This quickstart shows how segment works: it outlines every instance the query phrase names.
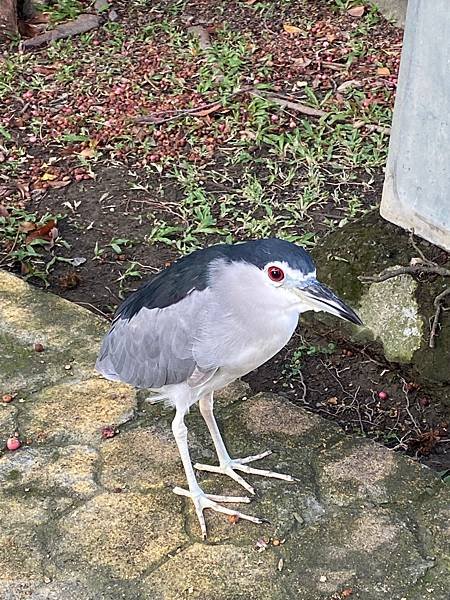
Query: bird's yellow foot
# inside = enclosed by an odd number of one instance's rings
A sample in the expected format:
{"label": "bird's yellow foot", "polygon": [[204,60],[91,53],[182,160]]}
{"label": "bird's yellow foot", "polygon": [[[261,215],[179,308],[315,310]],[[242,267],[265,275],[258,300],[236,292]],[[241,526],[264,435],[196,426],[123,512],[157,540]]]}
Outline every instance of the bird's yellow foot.
{"label": "bird's yellow foot", "polygon": [[216,495],[206,494],[201,491],[194,493],[176,486],[173,490],[175,494],[189,497],[193,501],[195,509],[200,525],[203,539],[207,539],[207,532],[205,520],[203,512],[207,507],[215,511],[259,524],[263,523],[268,521],[263,519],[244,514],[240,512],[222,506],[217,502],[234,503],[249,503],[251,498],[245,497],[240,497]]}
{"label": "bird's yellow foot", "polygon": [[257,469],[247,466],[247,463],[259,460],[273,453],[270,450],[259,454],[239,459],[229,459],[225,460],[218,466],[209,465],[196,463],[193,467],[199,470],[222,474],[226,474],[252,494],[256,494],[254,488],[243,479],[236,471],[240,471],[249,474],[269,477],[291,482],[298,481],[293,477],[286,474],[278,473],[262,469]]}

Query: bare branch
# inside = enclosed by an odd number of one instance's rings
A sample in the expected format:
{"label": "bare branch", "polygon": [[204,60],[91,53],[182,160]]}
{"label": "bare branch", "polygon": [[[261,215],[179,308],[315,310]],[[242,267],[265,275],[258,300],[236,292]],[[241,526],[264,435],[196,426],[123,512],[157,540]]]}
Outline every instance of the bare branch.
{"label": "bare branch", "polygon": [[66,38],[81,34],[96,28],[100,25],[100,20],[97,15],[89,14],[81,14],[73,21],[58,25],[55,29],[41,34],[22,42],[23,49],[29,49],[41,46],[54,40]]}
{"label": "bare branch", "polygon": [[441,293],[436,296],[434,300],[435,313],[434,315],[430,333],[429,346],[431,349],[435,348],[435,340],[439,323],[440,315],[443,309],[442,305],[445,297],[450,294],[450,286]]}
{"label": "bare branch", "polygon": [[262,97],[284,108],[288,108],[297,112],[311,116],[321,117],[328,115],[325,111],[311,107],[293,100],[286,96],[260,90],[256,90],[249,92],[255,96]]}
{"label": "bare branch", "polygon": [[383,271],[377,276],[373,277],[369,276],[360,276],[359,279],[363,282],[370,282],[379,283],[394,277],[404,274],[409,274],[416,275],[426,273],[438,275],[444,277],[450,277],[450,270],[432,263],[428,264],[428,260],[427,263],[401,267],[394,269],[387,269]]}
{"label": "bare branch", "polygon": [[409,241],[412,246],[424,263],[426,264],[435,266],[435,263],[434,263],[428,259],[427,258],[419,247],[416,243],[414,239],[414,229],[411,229],[409,236]]}

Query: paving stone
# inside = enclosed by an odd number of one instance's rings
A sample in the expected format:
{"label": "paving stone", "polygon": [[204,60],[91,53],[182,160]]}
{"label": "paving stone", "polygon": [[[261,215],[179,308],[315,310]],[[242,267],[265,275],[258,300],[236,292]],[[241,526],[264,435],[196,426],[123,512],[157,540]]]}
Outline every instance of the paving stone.
{"label": "paving stone", "polygon": [[60,448],[43,448],[23,447],[19,450],[12,453],[5,454],[0,460],[0,479],[3,491],[20,490],[27,490],[33,494],[38,492],[44,495],[50,492],[67,495],[79,498],[88,498],[98,491],[98,486],[95,480],[95,464],[98,459],[98,452],[90,447],[74,445]]}
{"label": "paving stone", "polygon": [[118,426],[128,421],[133,417],[136,406],[136,395],[134,390],[128,385],[107,381],[99,377],[76,383],[66,383],[47,388],[33,395],[32,399],[25,405],[21,419],[21,430],[38,443],[90,443],[98,445],[101,440],[101,432],[103,427],[114,425]]}
{"label": "paving stone", "polygon": [[[7,368],[2,374],[10,391],[20,391],[12,404],[0,405],[0,445],[17,428],[25,444],[16,452],[0,451],[0,600],[167,600],[188,598],[223,600],[342,600],[344,590],[352,600],[449,600],[450,491],[432,471],[368,440],[344,435],[338,427],[270,393],[250,397],[248,385],[237,383],[217,396],[217,418],[232,457],[243,457],[269,449],[274,452],[254,465],[295,476],[295,482],[248,476],[257,493],[250,504],[235,505],[244,512],[268,518],[270,523],[258,525],[241,520],[233,524],[225,516],[205,511],[210,539],[201,544],[199,526],[190,500],[172,494],[172,485],[187,485],[171,430],[172,412],[159,405],[146,405],[131,387],[92,376],[93,363],[105,324],[78,307],[37,290],[11,276],[0,274],[0,291],[7,290],[7,303],[0,305],[0,333],[7,342]],[[196,406],[187,417],[192,459],[217,465],[213,444]],[[228,477],[199,472],[199,482],[206,492],[244,496],[246,491]],[[116,425],[121,433],[111,439],[101,439],[102,427]],[[31,350],[34,340],[47,345],[44,354]],[[68,374],[63,367],[70,359]]]}
{"label": "paving stone", "polygon": [[10,436],[14,434],[17,424],[16,419],[17,415],[17,411],[16,407],[11,404],[7,404],[0,402],[0,449],[4,448],[6,441]]}
{"label": "paving stone", "polygon": [[[22,391],[31,391],[56,382],[82,379],[93,375],[93,368],[101,337],[108,327],[105,321],[75,304],[31,286],[21,279],[0,270],[0,340],[2,347],[2,368],[0,372],[0,394]],[[37,341],[44,346],[44,352],[35,352],[34,345]]]}
{"label": "paving stone", "polygon": [[101,447],[102,468],[100,480],[103,486],[111,490],[117,488],[125,488],[132,491],[146,491],[156,486],[173,484],[174,480],[182,480],[184,473],[178,451],[171,431],[155,425],[144,429],[136,429],[122,433],[114,438],[104,441]]}
{"label": "paving stone", "polygon": [[179,500],[169,489],[148,494],[122,493],[105,493],[97,496],[71,513],[60,523],[55,536],[56,551],[51,555],[57,566],[66,570],[85,568],[109,573],[112,578],[134,579],[167,556],[169,552],[186,543],[187,539],[183,526],[184,522]]}
{"label": "paving stone", "polygon": [[276,599],[280,597],[280,589],[278,581],[277,558],[273,553],[258,553],[254,549],[234,547],[230,545],[214,546],[206,546],[202,544],[195,544],[168,561],[161,567],[144,580],[148,590],[148,596],[155,600],[173,600],[181,598],[192,598],[196,600],[235,600],[242,599],[255,600]]}

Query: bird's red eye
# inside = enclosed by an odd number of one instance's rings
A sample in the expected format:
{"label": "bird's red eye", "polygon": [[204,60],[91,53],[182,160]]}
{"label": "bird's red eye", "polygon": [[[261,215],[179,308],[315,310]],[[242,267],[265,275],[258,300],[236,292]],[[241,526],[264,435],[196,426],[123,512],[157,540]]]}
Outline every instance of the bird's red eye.
{"label": "bird's red eye", "polygon": [[275,282],[281,282],[284,278],[284,274],[283,270],[279,267],[275,266],[270,266],[268,269],[268,275],[271,280]]}

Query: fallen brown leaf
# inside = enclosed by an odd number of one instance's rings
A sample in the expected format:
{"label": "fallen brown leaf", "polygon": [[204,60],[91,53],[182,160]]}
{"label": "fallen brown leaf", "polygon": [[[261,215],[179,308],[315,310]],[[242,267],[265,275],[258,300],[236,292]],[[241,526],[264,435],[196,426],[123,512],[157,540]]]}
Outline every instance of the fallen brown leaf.
{"label": "fallen brown leaf", "polygon": [[59,286],[63,289],[74,289],[79,286],[81,282],[81,278],[75,271],[67,273],[66,275],[60,277],[58,281]]}
{"label": "fallen brown leaf", "polygon": [[303,68],[308,66],[311,64],[312,60],[308,58],[300,57],[301,58],[294,59],[293,64],[297,67],[301,67]]}
{"label": "fallen brown leaf", "polygon": [[7,209],[4,205],[0,204],[0,217],[9,217],[9,213]]}
{"label": "fallen brown leaf", "polygon": [[56,179],[57,179],[57,175],[47,172],[41,176],[41,180],[44,181],[52,181]]}
{"label": "fallen brown leaf", "polygon": [[55,189],[59,189],[65,187],[71,183],[70,179],[66,181],[62,180],[58,180],[60,181],[49,181],[48,184],[50,188]]}
{"label": "fallen brown leaf", "polygon": [[41,33],[41,27],[32,24],[19,19],[18,24],[18,30],[21,36],[25,38],[31,38]]}
{"label": "fallen brown leaf", "polygon": [[56,68],[57,67],[51,66],[42,66],[38,65],[34,67],[34,72],[45,75],[53,74],[55,72]]}
{"label": "fallen brown leaf", "polygon": [[34,24],[42,24],[49,23],[50,19],[50,14],[48,13],[41,12],[37,12],[36,15],[31,18],[28,22]]}
{"label": "fallen brown leaf", "polygon": [[86,158],[91,158],[95,156],[96,155],[96,151],[95,148],[91,147],[83,149],[80,153],[80,156]]}
{"label": "fallen brown leaf", "polygon": [[389,68],[385,67],[380,67],[378,68],[377,69],[377,75],[382,76],[390,76],[391,72],[390,72]]}
{"label": "fallen brown leaf", "polygon": [[28,233],[35,230],[36,228],[36,224],[30,221],[25,221],[19,225],[18,230],[19,232],[24,233]]}
{"label": "fallen brown leaf", "polygon": [[347,12],[350,16],[358,18],[363,16],[365,11],[365,7],[363,6],[357,6],[347,10]]}
{"label": "fallen brown leaf", "polygon": [[190,113],[194,116],[199,116],[201,117],[206,116],[212,113],[217,111],[222,108],[222,104],[219,102],[217,102],[206,108],[202,110],[199,110],[193,113]]}
{"label": "fallen brown leaf", "polygon": [[29,184],[30,183],[25,183],[17,182],[16,186],[18,190],[21,195],[22,199],[27,199],[30,197]]}
{"label": "fallen brown leaf", "polygon": [[230,524],[236,524],[239,520],[239,516],[235,515],[229,515],[228,514],[227,519]]}
{"label": "fallen brown leaf", "polygon": [[28,234],[25,240],[25,244],[29,244],[33,241],[37,239],[42,239],[47,241],[51,241],[54,237],[54,229],[56,229],[56,223],[54,220],[50,220],[49,222]]}
{"label": "fallen brown leaf", "polygon": [[286,23],[284,23],[283,26],[284,31],[290,34],[298,34],[302,32],[302,31],[299,27]]}

